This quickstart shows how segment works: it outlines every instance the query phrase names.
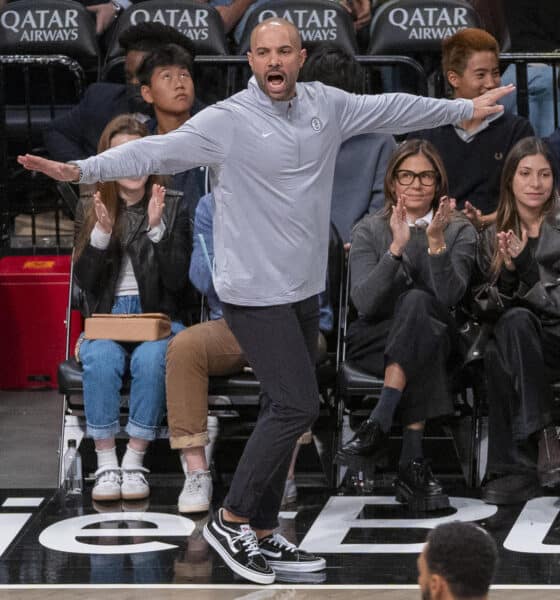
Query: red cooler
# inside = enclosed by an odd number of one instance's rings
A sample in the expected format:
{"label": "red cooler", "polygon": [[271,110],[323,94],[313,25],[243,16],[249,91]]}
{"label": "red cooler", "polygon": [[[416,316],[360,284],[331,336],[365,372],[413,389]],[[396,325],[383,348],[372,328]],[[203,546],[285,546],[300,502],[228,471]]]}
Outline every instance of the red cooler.
{"label": "red cooler", "polygon": [[[65,324],[71,255],[57,256],[8,256],[0,259],[0,358],[0,389],[57,387],[57,366],[65,357]],[[75,310],[72,317],[72,347],[81,330],[81,317]]]}

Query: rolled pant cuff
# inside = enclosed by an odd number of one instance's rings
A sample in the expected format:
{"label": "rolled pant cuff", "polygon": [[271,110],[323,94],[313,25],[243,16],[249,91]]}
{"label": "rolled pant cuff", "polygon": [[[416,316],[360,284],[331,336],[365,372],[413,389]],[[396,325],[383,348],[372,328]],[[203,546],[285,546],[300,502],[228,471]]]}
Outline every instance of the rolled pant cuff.
{"label": "rolled pant cuff", "polygon": [[120,432],[121,428],[119,420],[107,425],[98,426],[87,423],[86,426],[86,430],[87,436],[95,440],[107,439],[113,437]]}
{"label": "rolled pant cuff", "polygon": [[170,436],[169,440],[171,449],[182,449],[187,448],[202,447],[206,446],[209,442],[209,437],[207,432],[200,433],[178,436]]}
{"label": "rolled pant cuff", "polygon": [[159,430],[159,426],[148,426],[139,424],[129,420],[127,424],[125,429],[130,437],[135,438],[151,441],[155,439]]}

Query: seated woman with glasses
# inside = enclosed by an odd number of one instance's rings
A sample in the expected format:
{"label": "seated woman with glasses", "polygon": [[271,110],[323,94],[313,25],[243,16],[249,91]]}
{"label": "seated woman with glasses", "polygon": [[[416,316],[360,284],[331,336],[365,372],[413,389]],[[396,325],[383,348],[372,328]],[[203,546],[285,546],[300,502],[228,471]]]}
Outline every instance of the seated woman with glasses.
{"label": "seated woman with glasses", "polygon": [[[89,207],[79,204],[76,219],[77,239],[75,253],[74,278],[82,292],[82,312],[87,318],[93,313],[166,313],[172,320],[172,335],[183,329],[179,316],[181,295],[186,286],[190,251],[191,230],[187,207],[179,193],[165,190],[159,177],[153,176],[99,183]],[[149,442],[155,438],[165,411],[165,371],[167,346],[170,338],[138,343],[124,343],[108,339],[82,339],[78,350],[83,369],[83,391],[88,435],[94,439],[98,465],[92,497],[95,501],[138,500],[150,495],[143,460]],[[99,153],[148,135],[146,127],[130,115],[121,115],[110,122],[102,133],[98,147]],[[120,430],[119,413],[121,388],[126,371],[131,375],[128,422],[125,429],[131,438],[119,468],[114,437]]]}
{"label": "seated woman with glasses", "polygon": [[496,225],[484,231],[479,251],[480,265],[490,281],[494,280],[508,307],[495,323],[492,335],[484,355],[489,411],[488,464],[485,482],[482,488],[482,500],[492,504],[514,504],[523,502],[542,493],[541,487],[560,488],[560,444],[553,418],[553,400],[550,382],[560,379],[560,203],[558,193],[558,181],[550,149],[544,142],[533,136],[518,141],[506,158],[502,174]]}
{"label": "seated woman with glasses", "polygon": [[432,145],[427,141],[409,140],[398,148],[389,162],[384,184],[385,208],[378,213],[364,217],[354,228],[350,255],[351,297],[360,317],[349,325],[347,358],[358,368],[384,378],[384,385],[376,407],[351,440],[343,445],[337,456],[337,462],[351,465],[356,463],[356,457],[368,457],[373,462],[388,450],[388,437],[397,407],[404,427],[403,441],[395,487],[397,500],[407,504],[411,510],[435,510],[449,506],[448,498],[423,455],[422,440],[425,421],[452,412],[453,406],[448,383],[447,368],[458,348],[457,332],[451,308],[458,303],[466,292],[475,260],[477,233],[468,220],[454,209],[454,201],[447,197],[447,179],[441,159]]}

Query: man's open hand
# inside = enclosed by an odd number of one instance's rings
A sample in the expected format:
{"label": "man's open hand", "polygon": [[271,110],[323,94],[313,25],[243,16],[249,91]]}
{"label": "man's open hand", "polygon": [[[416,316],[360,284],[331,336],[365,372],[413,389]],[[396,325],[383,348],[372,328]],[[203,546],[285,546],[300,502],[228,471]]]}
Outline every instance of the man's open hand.
{"label": "man's open hand", "polygon": [[508,85],[499,87],[489,91],[473,99],[474,111],[472,119],[484,119],[489,116],[503,111],[504,107],[496,102],[508,94],[514,91],[515,86],[511,84]]}
{"label": "man's open hand", "polygon": [[80,174],[79,168],[75,165],[50,160],[34,155],[27,154],[18,156],[17,160],[19,164],[28,170],[40,172],[56,180],[61,181],[77,182],[79,178]]}

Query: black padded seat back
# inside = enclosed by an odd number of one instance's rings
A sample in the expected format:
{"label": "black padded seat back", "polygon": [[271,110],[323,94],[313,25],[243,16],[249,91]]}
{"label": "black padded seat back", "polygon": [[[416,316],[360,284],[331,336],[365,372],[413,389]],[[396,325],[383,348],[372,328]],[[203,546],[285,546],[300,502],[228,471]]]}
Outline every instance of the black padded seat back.
{"label": "black padded seat back", "polygon": [[78,2],[71,0],[19,0],[6,5],[0,12],[0,53],[14,55],[32,54],[37,55],[63,55],[75,59],[86,68],[92,64],[97,63],[99,54],[93,16]]}
{"label": "black padded seat back", "polygon": [[465,28],[480,27],[480,18],[470,3],[465,0],[389,0],[375,11],[370,27],[370,42],[368,53],[381,55],[385,54],[414,55],[440,54],[442,40]]}
{"label": "black padded seat back", "polygon": [[221,16],[215,8],[206,4],[188,0],[148,0],[137,4],[131,5],[119,18],[106,58],[107,62],[111,61],[123,55],[123,51],[118,42],[120,34],[132,26],[144,22],[155,22],[175,28],[191,40],[197,55],[228,55],[226,37]]}
{"label": "black padded seat back", "polygon": [[349,13],[339,4],[330,0],[273,0],[257,7],[250,15],[245,26],[238,48],[238,54],[245,54],[250,48],[250,38],[253,28],[263,20],[273,17],[281,17],[293,23],[299,30],[304,47],[311,48],[326,42],[339,47],[353,54],[357,51],[357,44],[353,21]]}

